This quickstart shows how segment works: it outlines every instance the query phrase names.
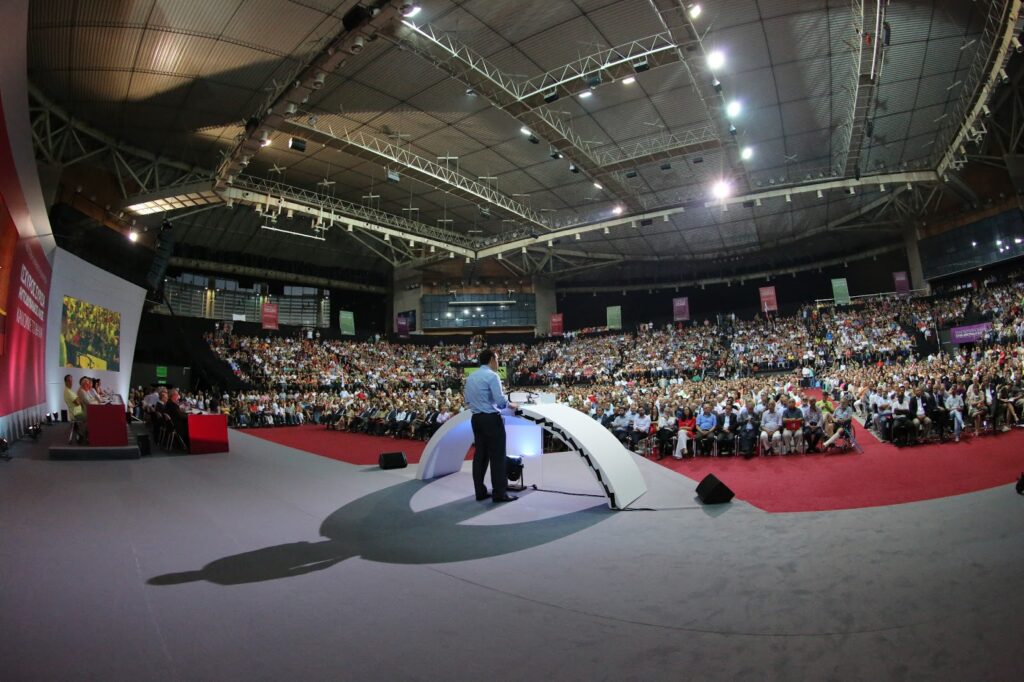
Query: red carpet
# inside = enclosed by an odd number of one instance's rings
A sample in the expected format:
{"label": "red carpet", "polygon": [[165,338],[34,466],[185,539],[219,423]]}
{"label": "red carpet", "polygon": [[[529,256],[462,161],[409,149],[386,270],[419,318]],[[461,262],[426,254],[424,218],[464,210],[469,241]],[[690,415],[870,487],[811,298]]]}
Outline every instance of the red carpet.
{"label": "red carpet", "polygon": [[376,465],[381,452],[404,451],[410,463],[417,463],[426,445],[423,441],[372,436],[327,430],[323,425],[303,425],[301,426],[252,429],[240,430],[243,432],[276,443],[322,456],[356,465]]}
{"label": "red carpet", "polygon": [[819,511],[890,505],[962,494],[1013,483],[1024,469],[1024,430],[1016,429],[1007,433],[964,440],[960,442],[899,448],[880,442],[866,429],[858,428],[857,434],[863,453],[770,456],[745,460],[741,457],[674,459],[662,459],[661,464],[697,482],[710,472],[723,480],[741,499],[768,512]]}
{"label": "red carpet", "polygon": [[[771,456],[745,460],[740,457],[698,458],[679,461],[667,457],[659,463],[697,482],[712,472],[733,489],[737,497],[767,512],[823,511],[898,504],[962,494],[1013,483],[1024,469],[1024,429],[994,436],[984,436],[955,443],[898,448],[877,441],[866,429],[858,428],[858,440],[864,453]],[[376,465],[381,451],[404,451],[411,465],[419,461],[425,442],[329,431],[318,425],[264,429],[247,429],[245,433],[293,448],[356,465]]]}

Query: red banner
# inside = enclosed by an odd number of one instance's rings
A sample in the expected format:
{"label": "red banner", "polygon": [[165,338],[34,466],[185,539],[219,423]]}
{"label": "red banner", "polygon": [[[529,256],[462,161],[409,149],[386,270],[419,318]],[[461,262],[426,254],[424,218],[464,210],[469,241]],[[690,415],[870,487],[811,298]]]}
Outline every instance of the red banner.
{"label": "red banner", "polygon": [[897,272],[893,272],[893,280],[896,293],[900,295],[909,295],[910,291],[910,285],[907,271],[899,271]]}
{"label": "red banner", "polygon": [[[0,363],[0,415],[6,415],[45,402],[46,391],[45,374],[45,345],[47,304],[51,268],[36,240],[23,239],[17,243],[10,272],[0,270],[0,276],[8,277],[8,299],[6,303],[6,315],[0,318],[4,327],[4,346]],[[9,219],[5,207],[0,203],[0,222]]]}
{"label": "red banner", "polygon": [[563,317],[563,313],[554,313],[550,315],[550,335],[554,336],[556,335],[564,335]]}
{"label": "red banner", "polygon": [[778,310],[777,305],[776,291],[774,286],[769,286],[759,288],[761,311],[765,313]]}
{"label": "red banner", "polygon": [[261,311],[262,328],[275,330],[279,329],[278,318],[278,304],[268,303],[263,303]]}
{"label": "red banner", "polygon": [[673,299],[673,320],[677,322],[682,321],[689,321],[690,319],[688,300],[688,297],[679,297]]}

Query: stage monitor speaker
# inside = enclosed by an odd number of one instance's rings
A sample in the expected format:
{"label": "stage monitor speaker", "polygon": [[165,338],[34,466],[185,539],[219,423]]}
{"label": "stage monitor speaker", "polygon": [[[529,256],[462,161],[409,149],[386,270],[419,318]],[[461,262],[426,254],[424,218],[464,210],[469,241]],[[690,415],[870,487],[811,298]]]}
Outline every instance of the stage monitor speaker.
{"label": "stage monitor speaker", "polygon": [[733,491],[721,481],[714,474],[708,474],[698,485],[696,489],[697,494],[702,503],[710,505],[713,504],[722,504],[730,502],[734,495]]}
{"label": "stage monitor speaker", "polygon": [[379,459],[379,467],[382,469],[395,469],[407,467],[408,462],[404,452],[389,452],[380,454]]}

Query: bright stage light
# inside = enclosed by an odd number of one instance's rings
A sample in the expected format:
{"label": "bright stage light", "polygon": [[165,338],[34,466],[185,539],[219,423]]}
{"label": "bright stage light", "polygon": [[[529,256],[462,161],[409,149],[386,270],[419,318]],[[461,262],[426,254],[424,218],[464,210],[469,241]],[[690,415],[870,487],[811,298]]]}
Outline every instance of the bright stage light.
{"label": "bright stage light", "polygon": [[729,118],[734,118],[740,114],[742,107],[739,101],[734,100],[728,103],[726,109],[726,113]]}
{"label": "bright stage light", "polygon": [[719,50],[717,50],[708,54],[707,59],[707,64],[710,69],[716,70],[724,66],[725,60],[724,53]]}
{"label": "bright stage light", "polygon": [[751,147],[744,147],[741,151],[741,157],[743,160],[747,160],[751,159],[753,155],[753,151]]}
{"label": "bright stage light", "polygon": [[621,205],[616,205],[612,210],[613,214],[617,215],[621,215],[622,214],[624,209]]}
{"label": "bright stage light", "polygon": [[730,192],[730,186],[728,182],[722,180],[715,183],[712,188],[712,194],[717,199],[723,199],[729,196]]}
{"label": "bright stage light", "polygon": [[636,78],[633,76],[626,76],[622,81],[622,83],[626,85],[630,85],[636,82]]}

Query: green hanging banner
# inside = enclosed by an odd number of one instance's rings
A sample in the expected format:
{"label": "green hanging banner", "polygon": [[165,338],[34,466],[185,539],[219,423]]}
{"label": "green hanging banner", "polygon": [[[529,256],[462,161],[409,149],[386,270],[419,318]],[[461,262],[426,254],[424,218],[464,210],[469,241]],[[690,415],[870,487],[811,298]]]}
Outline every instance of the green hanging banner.
{"label": "green hanging banner", "polygon": [[354,315],[352,311],[343,311],[339,311],[339,323],[340,333],[343,335],[355,335]]}
{"label": "green hanging banner", "polygon": [[851,301],[849,293],[848,284],[846,278],[836,278],[831,280],[832,285],[834,302],[839,305],[845,305],[850,304]]}
{"label": "green hanging banner", "polygon": [[622,313],[621,306],[610,306],[606,308],[607,326],[610,329],[622,329]]}

